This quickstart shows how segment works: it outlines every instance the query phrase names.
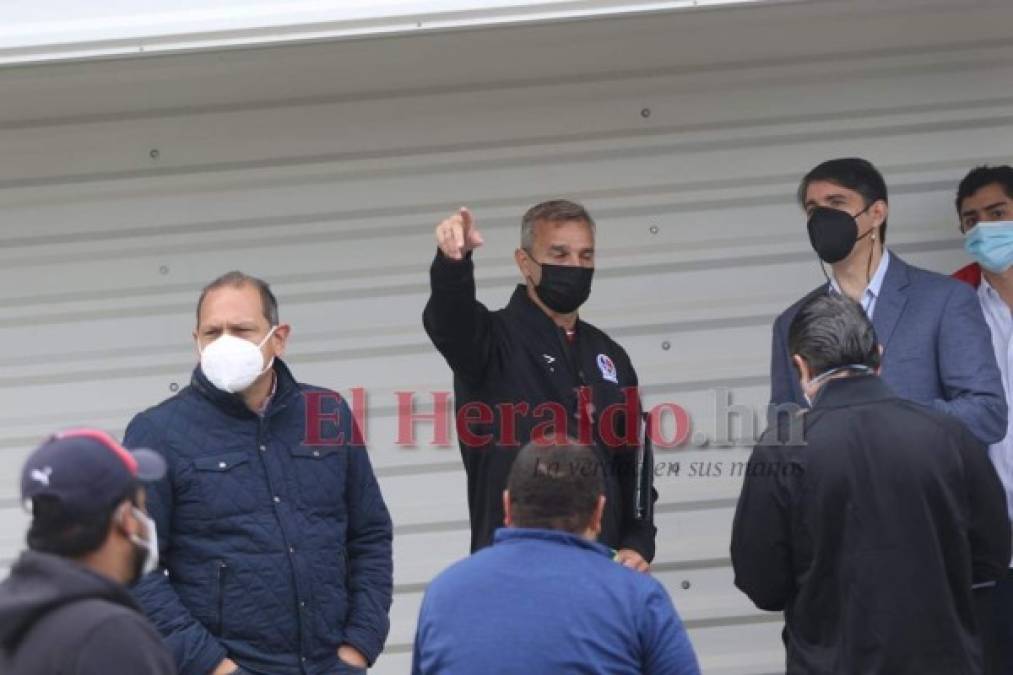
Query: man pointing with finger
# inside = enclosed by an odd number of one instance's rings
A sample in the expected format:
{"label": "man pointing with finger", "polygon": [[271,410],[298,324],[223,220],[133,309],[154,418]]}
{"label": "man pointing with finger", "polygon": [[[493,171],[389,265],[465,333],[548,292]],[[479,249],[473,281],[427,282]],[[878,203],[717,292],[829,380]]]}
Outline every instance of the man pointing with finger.
{"label": "man pointing with finger", "polygon": [[602,331],[578,318],[578,309],[589,297],[594,269],[594,221],[581,205],[561,199],[535,205],[522,217],[520,246],[513,255],[522,278],[505,309],[490,311],[477,300],[472,253],[484,243],[471,213],[465,207],[436,226],[438,250],[431,268],[431,295],[423,315],[426,331],[453,371],[459,442],[467,477],[472,552],[491,544],[494,531],[504,523],[502,491],[519,448],[531,442],[549,445],[571,436],[594,449],[605,484],[605,508],[599,541],[617,550],[617,561],[645,572],[655,551],[650,458],[639,442],[640,419],[637,376],[625,351]]}

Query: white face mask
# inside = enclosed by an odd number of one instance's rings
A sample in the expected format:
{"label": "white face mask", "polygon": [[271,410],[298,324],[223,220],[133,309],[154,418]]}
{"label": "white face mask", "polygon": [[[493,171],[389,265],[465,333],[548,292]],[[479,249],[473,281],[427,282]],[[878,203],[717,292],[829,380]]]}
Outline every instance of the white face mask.
{"label": "white face mask", "polygon": [[142,576],[149,574],[157,569],[159,562],[159,551],[156,525],[153,519],[149,516],[135,507],[132,510],[135,518],[145,523],[147,534],[147,538],[143,539],[135,535],[130,535],[130,539],[133,543],[147,552],[141,572]]}
{"label": "white face mask", "polygon": [[236,393],[244,390],[273,365],[274,357],[265,367],[261,348],[274,333],[278,326],[273,326],[263,340],[258,345],[226,333],[222,335],[203,348],[200,352],[201,369],[209,381],[217,388],[229,393]]}

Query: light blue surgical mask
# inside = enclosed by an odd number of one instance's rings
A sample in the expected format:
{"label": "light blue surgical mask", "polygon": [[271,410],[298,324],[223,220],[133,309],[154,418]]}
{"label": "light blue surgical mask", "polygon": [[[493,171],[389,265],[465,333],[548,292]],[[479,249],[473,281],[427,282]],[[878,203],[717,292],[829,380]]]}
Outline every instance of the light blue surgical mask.
{"label": "light blue surgical mask", "polygon": [[965,233],[964,247],[968,254],[985,269],[994,273],[1003,273],[1013,265],[1013,221],[997,221],[993,222],[980,222]]}

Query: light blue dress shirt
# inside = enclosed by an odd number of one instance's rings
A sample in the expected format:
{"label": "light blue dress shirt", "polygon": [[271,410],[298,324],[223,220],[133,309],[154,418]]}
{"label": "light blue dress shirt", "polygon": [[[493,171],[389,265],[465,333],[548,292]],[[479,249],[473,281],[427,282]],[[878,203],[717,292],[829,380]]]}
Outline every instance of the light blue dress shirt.
{"label": "light blue dress shirt", "polygon": [[[884,249],[881,259],[877,268],[868,285],[862,295],[860,303],[870,321],[872,320],[876,302],[880,294],[883,282],[888,268],[890,257],[889,251]],[[842,294],[841,289],[835,277],[831,277],[831,287],[837,294]]]}

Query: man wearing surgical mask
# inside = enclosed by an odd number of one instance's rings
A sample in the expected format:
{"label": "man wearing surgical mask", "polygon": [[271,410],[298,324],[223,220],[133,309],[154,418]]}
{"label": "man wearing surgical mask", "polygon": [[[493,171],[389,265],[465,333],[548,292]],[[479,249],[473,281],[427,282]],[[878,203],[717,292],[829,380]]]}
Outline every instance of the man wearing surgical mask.
{"label": "man wearing surgical mask", "polygon": [[879,171],[865,159],[847,158],[826,161],[809,172],[801,181],[796,197],[806,213],[808,237],[828,281],[785,310],[774,322],[771,364],[771,420],[786,410],[783,404],[807,405],[793,369],[787,345],[787,329],[800,307],[814,295],[833,293],[844,295],[859,303],[873,323],[884,349],[881,377],[897,395],[955,416],[984,444],[996,442],[1006,434],[1007,405],[984,317],[973,291],[947,277],[910,265],[885,247],[888,211],[887,187]]}
{"label": "man wearing surgical mask", "polygon": [[[964,235],[966,251],[974,261],[953,275],[977,289],[977,296],[990,329],[993,349],[1001,372],[1007,400],[1013,395],[1013,284],[1013,174],[1012,166],[980,166],[970,171],[959,184],[956,201],[960,232]],[[1013,675],[1013,566],[1006,575],[998,581],[994,594],[990,619],[995,638],[996,673]],[[1007,428],[1005,437],[989,446],[989,455],[1005,488],[1010,516],[1013,520],[1013,430]]]}
{"label": "man wearing surgical mask", "polygon": [[32,516],[27,535],[28,548],[14,563],[9,577],[0,584],[0,672],[15,675],[108,675],[114,673],[173,675],[177,670],[157,631],[144,616],[127,588],[158,567],[157,529],[145,508],[145,487],[165,477],[166,463],[157,453],[142,448],[129,451],[101,430],[83,428],[56,433],[27,458],[21,474],[21,501]]}
{"label": "man wearing surgical mask", "polygon": [[472,552],[491,544],[495,530],[504,524],[502,496],[510,470],[520,448],[532,441],[546,443],[572,436],[594,448],[605,483],[605,509],[599,541],[616,550],[616,560],[631,568],[646,571],[655,551],[650,455],[639,443],[640,416],[637,375],[624,349],[596,327],[580,319],[578,311],[590,295],[595,261],[595,223],[583,206],[566,200],[552,200],[531,207],[522,218],[520,244],[513,256],[521,278],[505,308],[491,312],[477,300],[472,254],[485,242],[469,209],[463,208],[440,223],[435,232],[438,249],[430,271],[432,293],[423,314],[424,328],[453,371],[459,442],[467,478]]}
{"label": "man wearing surgical mask", "polygon": [[[232,271],[206,286],[198,302],[194,346],[199,358],[190,385],[159,405],[137,415],[126,430],[126,442],[156,449],[168,463],[167,478],[150,491],[149,509],[159,529],[164,573],[150,575],[134,590],[139,602],[162,633],[182,675],[316,675],[362,672],[378,658],[387,635],[392,594],[392,526],[359,431],[348,406],[336,393],[299,383],[282,360],[291,326],[280,322],[277,301],[265,281]],[[313,418],[320,420],[318,429],[307,428]]]}

